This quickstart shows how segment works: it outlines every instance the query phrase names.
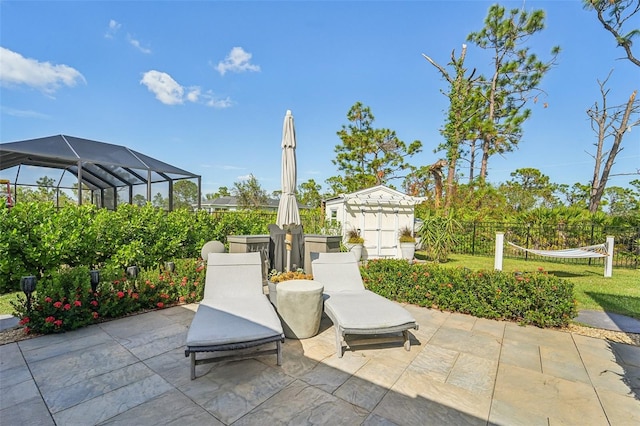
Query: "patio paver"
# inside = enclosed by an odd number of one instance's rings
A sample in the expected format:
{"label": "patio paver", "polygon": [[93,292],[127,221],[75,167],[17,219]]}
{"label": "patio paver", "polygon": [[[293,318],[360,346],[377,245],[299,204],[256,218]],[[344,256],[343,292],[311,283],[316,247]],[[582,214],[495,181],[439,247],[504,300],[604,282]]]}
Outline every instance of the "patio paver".
{"label": "patio paver", "polygon": [[189,380],[189,359],[184,357],[184,338],[197,305],[187,305],[142,314],[58,335],[44,336],[0,346],[0,421],[1,425],[42,424],[73,425],[80,424],[127,425],[189,424],[200,425],[326,424],[357,425],[427,425],[431,424],[526,425],[573,424],[612,425],[640,424],[640,347],[556,331],[407,306],[421,327],[412,333],[412,347],[408,353],[400,343],[382,343],[372,340],[347,348],[342,359],[335,355],[334,328],[324,316],[318,336],[303,340],[287,340],[283,348],[283,366],[277,366],[273,356],[197,366],[197,380]]}

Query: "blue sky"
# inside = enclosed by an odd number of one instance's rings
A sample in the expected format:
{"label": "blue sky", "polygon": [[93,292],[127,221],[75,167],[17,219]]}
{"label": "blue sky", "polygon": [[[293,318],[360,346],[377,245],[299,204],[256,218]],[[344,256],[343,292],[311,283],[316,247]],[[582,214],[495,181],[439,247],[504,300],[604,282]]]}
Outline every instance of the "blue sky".
{"label": "blue sky", "polygon": [[[351,106],[358,101],[370,107],[376,119],[373,127],[393,129],[407,144],[417,139],[423,142],[423,152],[409,160],[414,166],[431,164],[444,155],[432,151],[442,141],[440,131],[448,103],[440,91],[446,87],[438,72],[422,56],[423,52],[445,66],[453,49],[459,52],[469,32],[480,30],[491,2],[483,1],[218,2],[138,1],[29,2],[1,0],[0,5],[0,142],[7,142],[63,134],[123,145],[202,176],[203,193],[215,192],[221,185],[232,188],[234,183],[253,173],[267,191],[279,190],[282,124],[287,109],[294,113],[297,137],[298,184],[312,178],[326,189],[325,178],[339,174],[332,162],[337,135]],[[587,183],[592,177],[595,136],[585,111],[600,99],[597,79],[604,80],[611,69],[609,104],[623,104],[640,84],[639,68],[622,59],[623,53],[593,15],[583,9],[581,1],[530,1],[500,2],[507,6],[546,10],[548,27],[529,41],[532,51],[545,60],[554,44],[563,48],[557,64],[541,82],[547,95],[531,106],[533,114],[524,127],[524,136],[516,152],[490,158],[489,181],[506,182],[514,170],[525,167],[537,168],[557,183]],[[633,173],[640,167],[640,128],[627,135],[613,173]],[[490,61],[480,49],[469,43],[466,65],[489,74]],[[610,185],[625,186],[637,176],[613,176]]]}

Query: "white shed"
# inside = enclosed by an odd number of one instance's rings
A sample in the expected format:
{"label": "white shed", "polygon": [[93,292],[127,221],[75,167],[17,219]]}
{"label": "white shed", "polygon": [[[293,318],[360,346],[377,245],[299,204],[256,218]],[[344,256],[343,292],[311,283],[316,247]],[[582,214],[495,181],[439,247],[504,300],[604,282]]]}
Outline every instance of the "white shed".
{"label": "white shed", "polygon": [[410,196],[385,186],[380,185],[351,193],[338,196],[325,201],[325,212],[327,220],[335,221],[341,224],[344,241],[349,230],[357,229],[365,241],[362,258],[401,257],[399,245],[399,230],[406,226],[414,230],[414,213],[415,205],[423,202],[427,198]]}

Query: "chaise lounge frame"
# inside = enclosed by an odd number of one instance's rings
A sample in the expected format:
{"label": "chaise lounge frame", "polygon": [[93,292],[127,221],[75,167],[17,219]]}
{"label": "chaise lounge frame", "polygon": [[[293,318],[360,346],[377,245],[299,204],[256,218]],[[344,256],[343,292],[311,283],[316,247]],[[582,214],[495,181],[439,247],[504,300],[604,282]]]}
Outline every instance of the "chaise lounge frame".
{"label": "chaise lounge frame", "polygon": [[[250,358],[261,355],[276,354],[277,366],[282,364],[282,344],[285,338],[281,323],[273,307],[263,292],[261,257],[260,253],[209,253],[208,258],[204,296],[192,321],[187,337],[185,356],[190,358],[190,375],[192,380],[196,378],[196,366],[207,363]],[[213,353],[213,356],[197,359],[196,354],[202,352]],[[264,348],[267,344],[272,347]]]}
{"label": "chaise lounge frame", "polygon": [[343,356],[343,344],[347,335],[370,335],[402,333],[404,350],[410,351],[410,329],[418,329],[419,325],[406,309],[394,302],[365,289],[360,272],[358,263],[353,254],[348,251],[338,253],[311,253],[313,277],[324,285],[324,311],[334,324],[336,335],[336,345],[338,358]]}

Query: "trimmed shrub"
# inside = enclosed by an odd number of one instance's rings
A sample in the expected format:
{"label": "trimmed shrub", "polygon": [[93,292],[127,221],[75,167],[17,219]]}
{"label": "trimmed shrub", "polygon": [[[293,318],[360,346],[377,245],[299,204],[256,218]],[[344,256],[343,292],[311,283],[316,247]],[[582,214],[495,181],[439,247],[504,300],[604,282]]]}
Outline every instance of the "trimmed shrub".
{"label": "trimmed shrub", "polygon": [[371,260],[361,268],[365,287],[383,296],[397,301],[449,311],[464,313],[483,318],[510,320],[542,327],[552,327],[565,326],[577,315],[576,303],[573,296],[573,283],[542,272],[509,274],[499,271],[472,271],[466,268],[446,268],[435,265],[411,263],[404,260],[388,259]]}

